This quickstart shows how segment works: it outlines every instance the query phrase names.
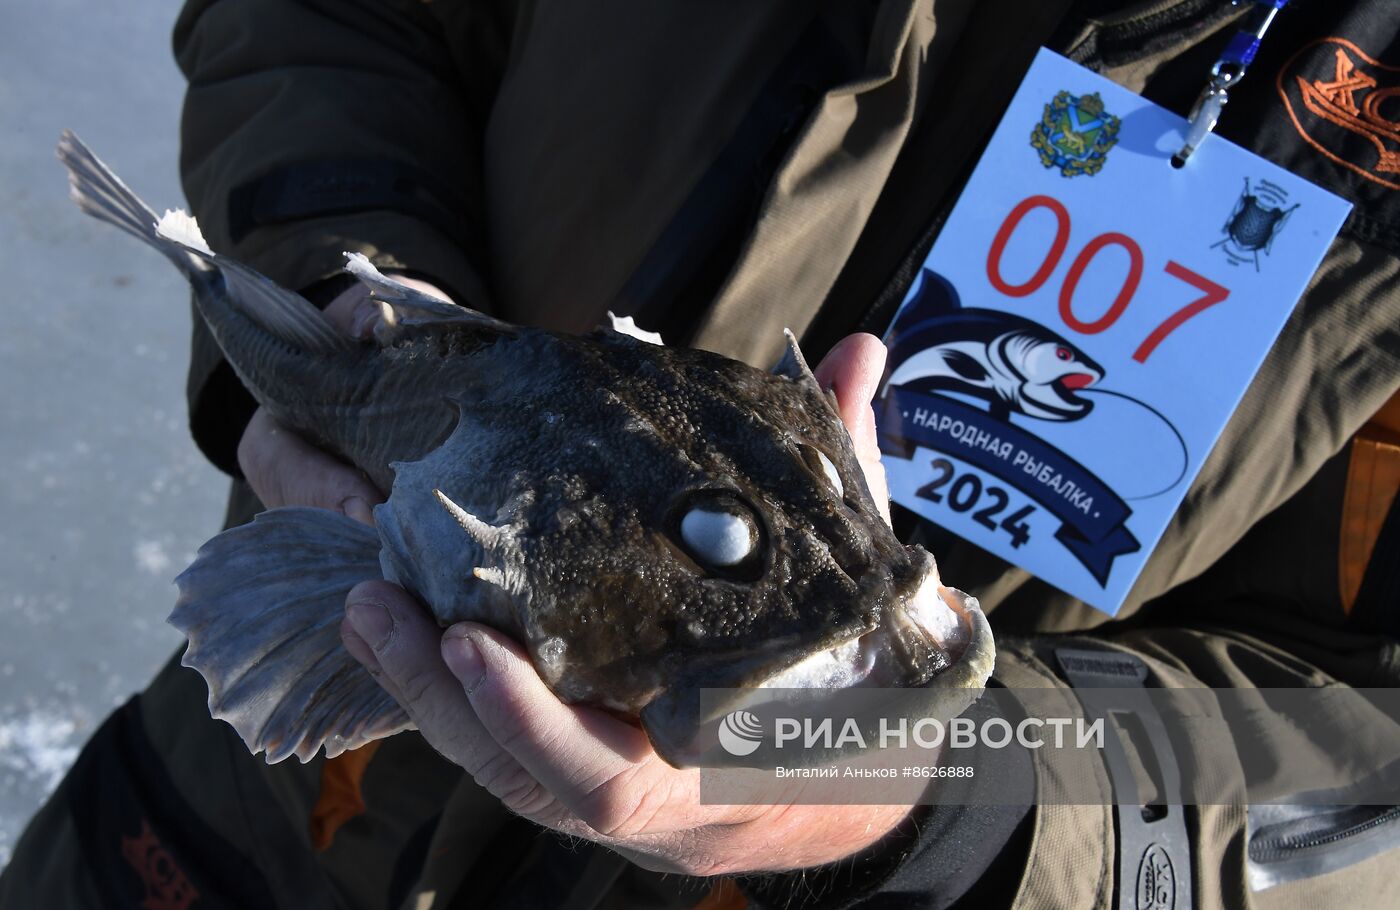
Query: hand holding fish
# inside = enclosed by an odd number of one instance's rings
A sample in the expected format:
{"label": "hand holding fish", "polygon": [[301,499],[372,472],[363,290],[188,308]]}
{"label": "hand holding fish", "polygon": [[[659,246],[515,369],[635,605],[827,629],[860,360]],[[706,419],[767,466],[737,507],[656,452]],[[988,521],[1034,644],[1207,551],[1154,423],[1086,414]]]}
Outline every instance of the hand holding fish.
{"label": "hand holding fish", "polygon": [[[281,425],[262,407],[258,407],[245,429],[236,452],[239,466],[252,489],[266,507],[306,506],[333,510],[368,525],[373,525],[372,507],[387,498],[360,471],[311,444]],[[380,317],[379,308],[363,285],[357,284],[337,295],[322,312],[328,321],[346,335],[357,340],[369,340]],[[400,276],[400,283],[446,301],[450,298],[427,281]]]}
{"label": "hand holding fish", "polygon": [[[546,687],[554,709],[604,738],[621,736],[676,769],[710,762],[701,733],[761,689],[895,687],[917,691],[923,715],[948,719],[976,699],[992,669],[994,641],[976,600],[943,584],[931,553],[896,538],[883,511],[885,491],[865,476],[878,462],[870,403],[884,355],[867,335],[844,345],[822,385],[788,331],[783,356],[770,372],[705,351],[667,346],[626,318],[613,317],[591,334],[569,335],[509,324],[383,274],[363,254],[349,253],[347,269],[366,289],[324,312],[247,266],[210,248],[192,218],[178,210],[158,217],[70,133],[58,146],[79,206],[162,252],[192,283],[196,308],[239,378],[269,415],[253,424],[243,462],[272,509],[208,542],[184,574],[171,620],[190,640],[183,660],[209,683],[209,708],[271,762],[336,755],[410,727],[415,719],[346,653],[338,630],[347,592],[366,578],[382,577],[419,597],[440,629],[474,622],[502,633],[495,656],[527,654],[535,672],[490,676]],[[695,778],[658,769],[642,805],[698,811],[685,794]],[[381,491],[389,492],[369,526],[346,515]],[[566,796],[542,770],[524,764],[539,793]],[[493,716],[459,693],[457,710],[484,721]],[[405,701],[417,705],[426,687],[401,681]],[[699,711],[695,697],[701,691],[731,693]],[[452,676],[429,646],[427,661],[441,679]],[[637,721],[644,732],[621,733],[614,717]],[[794,867],[816,861],[806,855],[779,860]],[[423,615],[405,605],[401,625]],[[509,747],[522,736],[486,739]],[[400,641],[387,625],[381,645]]]}
{"label": "hand holding fish", "polygon": [[[566,705],[550,691],[518,644],[484,625],[462,622],[445,631],[402,589],[382,581],[358,585],[350,594],[341,633],[347,648],[403,707],[429,742],[512,810],[557,831],[605,844],[642,866],[661,871],[711,875],[803,868],[839,860],[877,843],[910,814],[911,805],[804,806],[711,806],[700,804],[699,771],[673,768],[660,758],[640,729],[596,708]],[[849,429],[869,485],[883,504],[884,486],[870,403],[881,375],[885,349],[873,335],[855,335],[842,342],[815,372],[824,387],[836,390],[839,412]],[[923,787],[909,787],[911,803]]]}

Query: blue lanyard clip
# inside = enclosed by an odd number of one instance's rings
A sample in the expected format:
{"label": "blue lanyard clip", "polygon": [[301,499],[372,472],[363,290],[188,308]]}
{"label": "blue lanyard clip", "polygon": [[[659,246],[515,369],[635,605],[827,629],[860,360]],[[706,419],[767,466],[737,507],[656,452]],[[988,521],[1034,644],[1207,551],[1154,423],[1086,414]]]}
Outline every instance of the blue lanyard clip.
{"label": "blue lanyard clip", "polygon": [[1204,139],[1213,131],[1228,100],[1228,91],[1242,79],[1257,53],[1265,33],[1272,24],[1279,10],[1287,4],[1288,0],[1253,0],[1251,10],[1245,14],[1240,28],[1233,36],[1211,70],[1211,78],[1197,99],[1188,117],[1188,126],[1182,148],[1172,157],[1173,167],[1182,167]]}

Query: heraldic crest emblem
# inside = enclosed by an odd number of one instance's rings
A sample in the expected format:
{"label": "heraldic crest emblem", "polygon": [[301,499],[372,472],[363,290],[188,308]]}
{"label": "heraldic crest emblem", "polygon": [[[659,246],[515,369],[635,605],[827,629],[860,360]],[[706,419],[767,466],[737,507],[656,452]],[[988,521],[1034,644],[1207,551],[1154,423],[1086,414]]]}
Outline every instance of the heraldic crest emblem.
{"label": "heraldic crest emblem", "polygon": [[1268,180],[1261,180],[1252,188],[1248,177],[1244,177],[1244,191],[1222,229],[1225,237],[1212,247],[1223,248],[1232,263],[1236,265],[1252,262],[1257,272],[1260,268],[1259,252],[1269,255],[1274,240],[1298,205],[1287,206],[1288,194],[1282,187]]}
{"label": "heraldic crest emblem", "polygon": [[1063,176],[1094,175],[1103,168],[1107,153],[1116,144],[1121,125],[1120,119],[1106,112],[1101,98],[1096,92],[1077,97],[1067,91],[1059,91],[1051,102],[1045,105],[1042,117],[1031,133],[1031,144],[1038,152],[1045,168],[1058,168]]}

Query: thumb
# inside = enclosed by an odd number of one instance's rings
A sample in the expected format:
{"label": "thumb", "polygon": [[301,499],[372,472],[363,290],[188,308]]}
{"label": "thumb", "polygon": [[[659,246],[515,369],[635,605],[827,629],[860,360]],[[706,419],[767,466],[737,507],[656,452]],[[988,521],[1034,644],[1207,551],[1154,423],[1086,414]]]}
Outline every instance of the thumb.
{"label": "thumb", "polygon": [[817,380],[825,388],[832,389],[837,399],[838,412],[851,437],[856,455],[864,471],[868,487],[877,506],[888,523],[888,488],[878,446],[872,402],[882,378],[887,352],[884,344],[875,336],[865,332],[846,337],[831,350],[814,371]]}
{"label": "thumb", "polygon": [[831,389],[837,397],[838,410],[863,461],[871,454],[878,460],[875,424],[871,403],[881,380],[887,352],[883,343],[875,336],[866,332],[845,337],[831,350],[813,372],[823,388]]}

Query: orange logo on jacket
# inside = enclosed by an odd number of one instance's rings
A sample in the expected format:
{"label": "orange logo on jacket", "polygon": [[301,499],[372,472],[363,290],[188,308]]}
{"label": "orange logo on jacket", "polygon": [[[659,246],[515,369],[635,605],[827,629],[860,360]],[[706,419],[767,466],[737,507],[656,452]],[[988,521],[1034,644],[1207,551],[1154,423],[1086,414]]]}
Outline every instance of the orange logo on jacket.
{"label": "orange logo on jacket", "polygon": [[1305,46],[1286,63],[1277,75],[1276,86],[1297,130],[1308,143],[1334,161],[1383,186],[1400,190],[1400,67],[1382,64],[1345,39],[1330,36]]}
{"label": "orange logo on jacket", "polygon": [[199,895],[169,852],[161,844],[148,822],[143,819],[141,834],[135,837],[123,837],[121,847],[123,856],[137,872],[145,887],[146,893],[141,905],[146,910],[188,910]]}

